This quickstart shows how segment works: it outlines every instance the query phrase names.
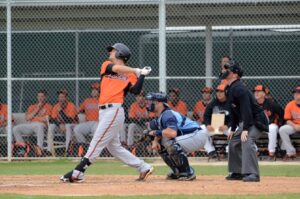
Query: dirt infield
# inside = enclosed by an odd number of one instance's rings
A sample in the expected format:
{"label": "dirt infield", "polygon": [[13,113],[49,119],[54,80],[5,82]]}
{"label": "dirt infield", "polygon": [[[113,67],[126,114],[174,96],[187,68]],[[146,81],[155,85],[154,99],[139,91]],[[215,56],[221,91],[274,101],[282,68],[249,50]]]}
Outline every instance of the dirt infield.
{"label": "dirt infield", "polygon": [[170,194],[198,194],[221,195],[233,194],[237,195],[248,194],[253,194],[300,193],[300,177],[263,177],[259,183],[246,183],[238,181],[225,181],[223,176],[198,176],[197,180],[190,182],[168,181],[164,179],[164,176],[150,176],[146,182],[139,182],[135,181],[136,176],[132,176],[124,175],[120,176],[114,175],[91,176],[87,176],[86,182],[69,184],[59,182],[58,177],[56,176],[1,176],[0,189],[0,193],[15,193],[29,195],[49,195],[72,196],[88,196],[111,195],[147,195]]}

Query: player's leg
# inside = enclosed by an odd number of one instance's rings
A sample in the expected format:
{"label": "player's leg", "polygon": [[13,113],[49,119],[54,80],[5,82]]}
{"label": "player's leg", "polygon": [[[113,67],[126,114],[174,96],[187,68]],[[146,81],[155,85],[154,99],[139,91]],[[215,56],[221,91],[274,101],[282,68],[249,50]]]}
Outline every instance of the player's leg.
{"label": "player's leg", "polygon": [[159,154],[163,160],[172,171],[168,174],[167,175],[166,179],[169,180],[174,180],[179,178],[179,171],[175,163],[170,157],[166,149],[162,145],[161,150],[158,151]]}
{"label": "player's leg", "polygon": [[262,132],[253,125],[249,128],[248,133],[247,141],[243,142],[242,143],[242,172],[245,176],[242,181],[254,181],[256,182],[260,180],[259,175],[259,170],[258,159],[256,154],[257,150],[256,149],[256,145],[255,141],[257,140],[259,136]]}
{"label": "player's leg", "polygon": [[277,141],[278,127],[279,126],[273,123],[269,125],[269,131],[268,136],[269,142],[268,144],[269,156],[275,156],[276,145]]}
{"label": "player's leg", "polygon": [[66,138],[66,152],[68,151],[70,142],[71,142],[72,137],[73,133],[73,129],[75,124],[71,124],[71,123],[69,124],[65,124],[66,130],[66,136],[65,134]]}
{"label": "player's leg", "polygon": [[80,182],[84,180],[84,173],[87,168],[93,163],[100,154],[105,147],[110,143],[114,136],[118,137],[119,117],[124,118],[124,112],[122,108],[108,108],[110,109],[100,110],[99,115],[99,123],[96,130],[94,134],[88,150],[84,157],[82,158],[80,163],[74,169],[63,176],[62,175],[61,180],[65,182]]}
{"label": "player's leg", "polygon": [[137,124],[133,123],[130,123],[128,126],[127,142],[128,147],[131,147],[134,143],[134,139],[135,133],[137,129]]}
{"label": "player's leg", "polygon": [[122,108],[121,111],[120,115],[117,119],[118,126],[117,126],[113,129],[111,133],[114,137],[111,141],[107,147],[107,148],[112,155],[123,162],[129,166],[136,168],[139,171],[140,175],[139,180],[144,180],[152,173],[153,169],[150,165],[146,163],[142,160],[135,156],[123,147],[121,145],[118,135],[119,132],[118,129],[122,128],[123,123],[125,118],[124,115],[124,111]]}
{"label": "player's leg", "polygon": [[24,146],[26,145],[24,139],[23,140],[23,135],[29,135],[33,134],[33,129],[31,125],[32,124],[20,124],[14,127],[13,128],[13,133],[16,143],[18,143],[20,145],[24,145]]}
{"label": "player's leg", "polygon": [[190,167],[189,163],[188,158],[185,151],[182,148],[179,143],[178,143],[174,140],[170,140],[166,142],[165,141],[164,145],[171,159],[172,159],[179,171],[179,180],[192,180],[196,179],[196,176],[193,169]]}
{"label": "player's leg", "polygon": [[296,131],[291,125],[286,124],[286,125],[280,127],[279,132],[282,142],[282,149],[283,147],[286,151],[288,156],[294,156],[296,153],[296,151],[291,142],[290,135],[291,135],[297,132]]}
{"label": "player's leg", "polygon": [[205,140],[207,140],[202,148],[204,148],[207,153],[210,154],[215,152],[215,147],[213,146],[213,142],[210,136],[209,135],[209,134],[205,125],[201,125],[202,132],[206,134],[207,134],[207,139]]}
{"label": "player's leg", "polygon": [[74,128],[74,135],[77,142],[78,143],[84,143],[86,142],[86,138],[85,136],[89,134],[91,131],[91,126],[90,128],[89,122],[85,122],[83,123],[77,124]]}
{"label": "player's leg", "polygon": [[242,157],[241,140],[240,135],[241,137],[241,132],[242,131],[238,130],[237,131],[230,141],[229,139],[228,146],[229,150],[228,163],[228,167],[229,175],[225,178],[228,180],[242,180]]}
{"label": "player's leg", "polygon": [[45,124],[38,122],[32,122],[31,125],[32,129],[36,135],[37,137],[37,144],[39,148],[40,146],[40,149],[43,149],[44,138],[45,130]]}

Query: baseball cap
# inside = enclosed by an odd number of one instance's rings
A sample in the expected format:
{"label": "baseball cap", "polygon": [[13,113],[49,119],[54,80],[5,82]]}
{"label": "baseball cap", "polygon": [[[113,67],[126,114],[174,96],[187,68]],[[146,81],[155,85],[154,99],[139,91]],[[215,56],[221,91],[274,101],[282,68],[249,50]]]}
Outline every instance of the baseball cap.
{"label": "baseball cap", "polygon": [[100,86],[99,83],[93,83],[92,85],[91,83],[91,88],[94,89],[99,89]]}
{"label": "baseball cap", "polygon": [[300,93],[300,86],[297,86],[293,91],[293,93]]}
{"label": "baseball cap", "polygon": [[228,85],[221,84],[217,86],[216,91],[223,91],[224,92],[227,86]]}
{"label": "baseball cap", "polygon": [[205,87],[200,91],[203,93],[212,93],[212,88],[207,86]]}
{"label": "baseball cap", "polygon": [[263,85],[259,84],[258,86],[257,84],[253,90],[253,92],[257,91],[261,91],[266,92],[266,89]]}

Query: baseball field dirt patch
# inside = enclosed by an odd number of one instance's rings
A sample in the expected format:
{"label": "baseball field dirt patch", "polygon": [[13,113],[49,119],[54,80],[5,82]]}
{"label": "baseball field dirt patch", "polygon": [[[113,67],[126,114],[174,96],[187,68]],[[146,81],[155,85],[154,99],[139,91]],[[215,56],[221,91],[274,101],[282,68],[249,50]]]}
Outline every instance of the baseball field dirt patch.
{"label": "baseball field dirt patch", "polygon": [[29,195],[83,196],[117,195],[149,195],[172,194],[187,194],[228,195],[232,194],[236,195],[251,194],[257,194],[261,195],[266,194],[289,193],[300,193],[300,177],[262,177],[260,183],[246,183],[239,181],[226,181],[223,176],[197,176],[196,181],[186,182],[173,181],[165,180],[165,176],[150,176],[148,180],[144,182],[139,182],[135,181],[137,176],[129,175],[88,175],[85,182],[81,183],[63,183],[59,181],[58,176],[19,176],[1,176],[0,189],[0,193],[13,193]]}

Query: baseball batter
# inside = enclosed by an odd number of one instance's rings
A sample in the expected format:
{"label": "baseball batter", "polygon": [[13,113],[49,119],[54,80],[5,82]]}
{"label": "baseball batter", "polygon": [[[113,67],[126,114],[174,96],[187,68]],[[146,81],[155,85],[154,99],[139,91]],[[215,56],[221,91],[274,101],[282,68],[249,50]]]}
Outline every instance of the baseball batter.
{"label": "baseball batter", "polygon": [[167,179],[172,180],[190,181],[197,178],[193,169],[189,164],[187,154],[203,148],[208,141],[208,134],[203,130],[202,130],[197,122],[191,120],[178,112],[171,110],[167,102],[167,97],[165,93],[159,92],[161,93],[149,93],[146,95],[147,103],[147,108],[150,112],[154,112],[158,118],[151,121],[150,126],[151,130],[148,134],[155,137],[152,144],[152,148],[157,151],[164,161],[172,170],[167,176]]}
{"label": "baseball batter", "polygon": [[100,73],[101,77],[100,87],[99,108],[99,123],[91,142],[87,152],[75,169],[67,173],[60,178],[61,181],[66,182],[82,182],[84,179],[84,172],[97,158],[105,147],[106,147],[113,156],[119,159],[124,163],[132,167],[137,168],[140,174],[138,180],[145,180],[153,171],[153,167],[136,157],[127,150],[121,146],[119,138],[119,132],[123,125],[125,119],[123,106],[124,97],[128,91],[134,94],[139,94],[142,88],[145,76],[151,72],[151,67],[145,67],[142,69],[129,67],[125,65],[131,55],[129,48],[125,45],[121,43],[117,43],[106,48],[109,54],[109,59],[102,64]]}

